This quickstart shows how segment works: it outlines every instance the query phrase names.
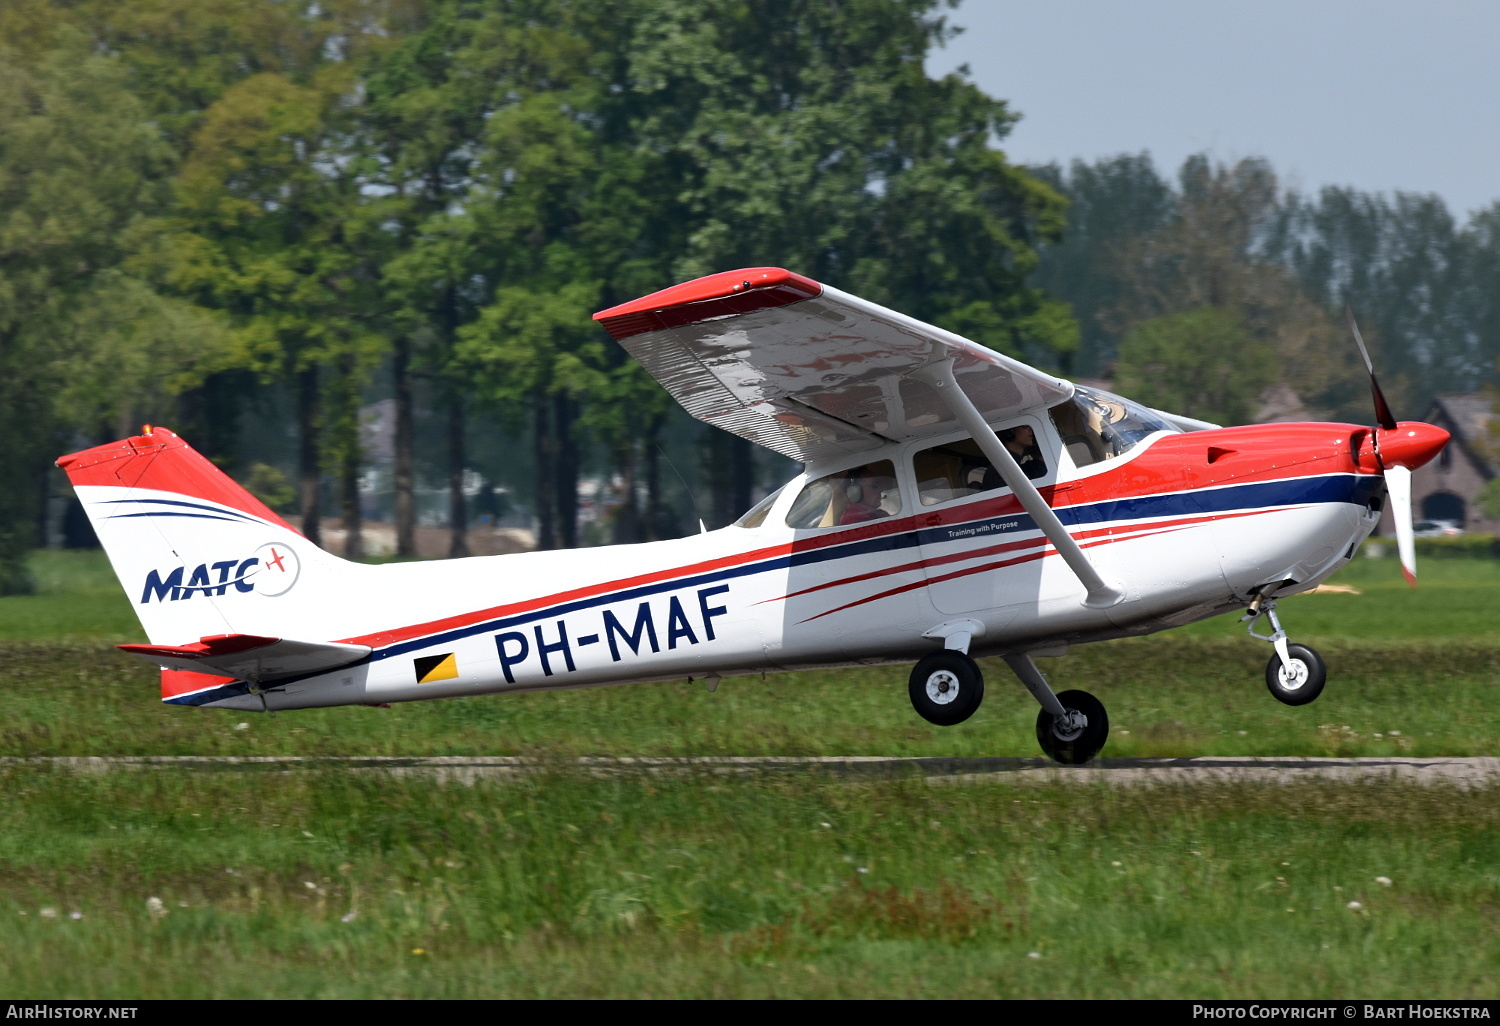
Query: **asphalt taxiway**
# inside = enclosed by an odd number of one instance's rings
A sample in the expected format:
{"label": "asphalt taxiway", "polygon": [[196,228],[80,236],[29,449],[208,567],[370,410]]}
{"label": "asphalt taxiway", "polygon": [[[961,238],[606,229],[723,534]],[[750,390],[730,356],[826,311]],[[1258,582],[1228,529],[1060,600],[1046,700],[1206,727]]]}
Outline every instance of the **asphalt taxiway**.
{"label": "asphalt taxiway", "polygon": [[860,779],[919,777],[933,783],[1019,782],[1136,785],[1228,783],[1280,784],[1309,780],[1345,782],[1391,780],[1462,787],[1500,786],[1500,757],[1258,757],[1102,758],[1082,767],[1064,767],[1042,758],[992,757],[797,757],[793,756],[705,757],[586,757],[549,759],[471,756],[425,757],[354,757],[116,756],[112,757],[0,757],[0,769],[23,766],[86,774],[162,770],[207,773],[346,771],[467,783],[562,772],[596,775],[797,775]]}

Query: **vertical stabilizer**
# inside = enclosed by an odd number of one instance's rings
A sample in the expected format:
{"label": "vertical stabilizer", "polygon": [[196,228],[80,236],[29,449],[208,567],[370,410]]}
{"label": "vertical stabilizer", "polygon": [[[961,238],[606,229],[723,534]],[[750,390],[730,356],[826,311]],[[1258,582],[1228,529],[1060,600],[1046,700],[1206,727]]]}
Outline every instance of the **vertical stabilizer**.
{"label": "vertical stabilizer", "polygon": [[152,644],[179,644],[212,635],[243,634],[319,638],[331,578],[348,575],[356,567],[318,549],[285,521],[169,430],[147,427],[141,435],[67,455],[56,461],[66,472]]}

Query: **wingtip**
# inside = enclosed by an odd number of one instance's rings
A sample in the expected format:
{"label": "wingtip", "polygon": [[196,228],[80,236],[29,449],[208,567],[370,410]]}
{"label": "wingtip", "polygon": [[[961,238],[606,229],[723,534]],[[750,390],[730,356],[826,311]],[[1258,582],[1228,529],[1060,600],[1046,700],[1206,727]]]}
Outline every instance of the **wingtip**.
{"label": "wingtip", "polygon": [[1404,577],[1408,585],[1414,589],[1417,587],[1417,580],[1415,572],[1403,566],[1402,571]]}

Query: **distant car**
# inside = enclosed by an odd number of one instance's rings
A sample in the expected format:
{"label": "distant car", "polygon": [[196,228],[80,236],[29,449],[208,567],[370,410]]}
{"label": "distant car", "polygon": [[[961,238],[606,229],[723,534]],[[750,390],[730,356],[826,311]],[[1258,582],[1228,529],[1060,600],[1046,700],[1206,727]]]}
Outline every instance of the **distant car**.
{"label": "distant car", "polygon": [[1413,524],[1415,537],[1437,537],[1463,535],[1464,530],[1457,522],[1449,520],[1418,520]]}

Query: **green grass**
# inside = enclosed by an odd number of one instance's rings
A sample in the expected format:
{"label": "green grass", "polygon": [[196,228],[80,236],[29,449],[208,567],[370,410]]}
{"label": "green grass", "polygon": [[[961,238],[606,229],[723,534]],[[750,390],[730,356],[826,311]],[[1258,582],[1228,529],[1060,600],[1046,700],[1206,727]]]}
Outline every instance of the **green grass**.
{"label": "green grass", "polygon": [[[1286,599],[1278,607],[1284,625],[1295,640],[1323,641],[1328,639],[1415,640],[1446,638],[1486,639],[1500,645],[1500,560],[1427,560],[1419,563],[1419,587],[1413,589],[1404,582],[1395,558],[1369,559],[1361,557],[1349,564],[1328,583],[1355,587],[1361,594],[1316,593]],[[1172,633],[1194,636],[1227,636],[1244,632],[1231,615],[1188,626]]]}
{"label": "green grass", "polygon": [[[284,713],[277,716],[166,706],[159,702],[156,671],[141,660],[88,643],[0,645],[0,755],[905,755],[1036,756],[1036,706],[999,661],[984,661],[989,693],[978,714],[959,727],[937,728],[916,717],[906,696],[906,667],[893,667],[728,679],[711,695],[700,685],[669,683],[402,704],[387,710],[358,707]],[[1084,687],[1107,704],[1113,729],[1105,755],[1486,755],[1500,753],[1500,647],[1478,642],[1321,644],[1336,677],[1314,706],[1290,708],[1273,701],[1262,681],[1267,646],[1247,640],[1163,637],[1081,648],[1070,657],[1044,662],[1056,688]]]}
{"label": "green grass", "polygon": [[[853,782],[816,778],[588,778],[559,766],[555,774],[465,786],[343,770],[215,773],[163,770],[80,776],[22,764],[0,769],[0,992],[23,997],[959,996],[1220,997],[1473,997],[1495,993],[1500,943],[1500,789],[1462,791],[1385,782],[1116,788],[996,783]],[[1035,705],[999,663],[986,663],[989,697],[974,719],[953,729],[929,727],[909,709],[903,666],[726,680],[716,694],[682,683],[265,715],[160,706],[154,669],[110,647],[138,636],[129,607],[97,554],[46,553],[37,561],[43,594],[0,602],[0,755],[222,754],[259,755],[643,754],[1035,755]],[[1261,674],[1269,651],[1229,618],[1149,638],[1089,646],[1043,664],[1057,688],[1085,687],[1108,703],[1114,731],[1104,755],[1493,755],[1500,751],[1499,566],[1483,561],[1426,562],[1421,591],[1406,590],[1391,560],[1367,560],[1340,575],[1363,595],[1318,594],[1282,603],[1286,626],[1325,653],[1333,678],[1317,704],[1290,710],[1267,695]]]}
{"label": "green grass", "polygon": [[0,597],[0,642],[14,640],[88,640],[115,643],[142,642],[146,640],[132,607],[101,551],[41,551],[33,554],[32,571],[38,587],[35,595]]}
{"label": "green grass", "polygon": [[[759,755],[1035,755],[1035,705],[999,661],[985,661],[988,696],[978,715],[954,729],[929,726],[912,712],[905,694],[905,666],[729,678],[714,695],[699,686],[671,683],[406,704],[387,710],[348,707],[273,716],[161,706],[155,669],[115,650],[105,640],[122,632],[77,630],[50,605],[92,596],[130,610],[98,553],[44,553],[37,572],[47,591],[33,598],[0,600],[0,635],[22,623],[37,625],[28,640],[0,643],[0,755]],[[1273,701],[1262,683],[1269,646],[1248,638],[1232,616],[1151,637],[1080,647],[1065,658],[1042,661],[1056,688],[1085,688],[1106,702],[1113,727],[1106,756],[1191,755],[1485,755],[1500,753],[1500,639],[1487,632],[1500,618],[1500,565],[1479,561],[1430,561],[1420,591],[1408,590],[1391,560],[1361,560],[1340,575],[1363,594],[1319,594],[1289,599],[1281,607],[1293,637],[1315,643],[1330,666],[1331,683],[1315,705],[1293,709]],[[98,622],[112,623],[102,604]]]}
{"label": "green grass", "polygon": [[1500,956],[1500,791],[1448,792],[1394,784],[1110,789],[924,785],[920,780],[857,784],[698,779],[594,780],[570,775],[467,787],[329,773],[214,775],[152,773],[80,778],[15,769],[0,780],[0,988],[16,997],[409,997],[572,996],[1455,997],[1492,995]]}

